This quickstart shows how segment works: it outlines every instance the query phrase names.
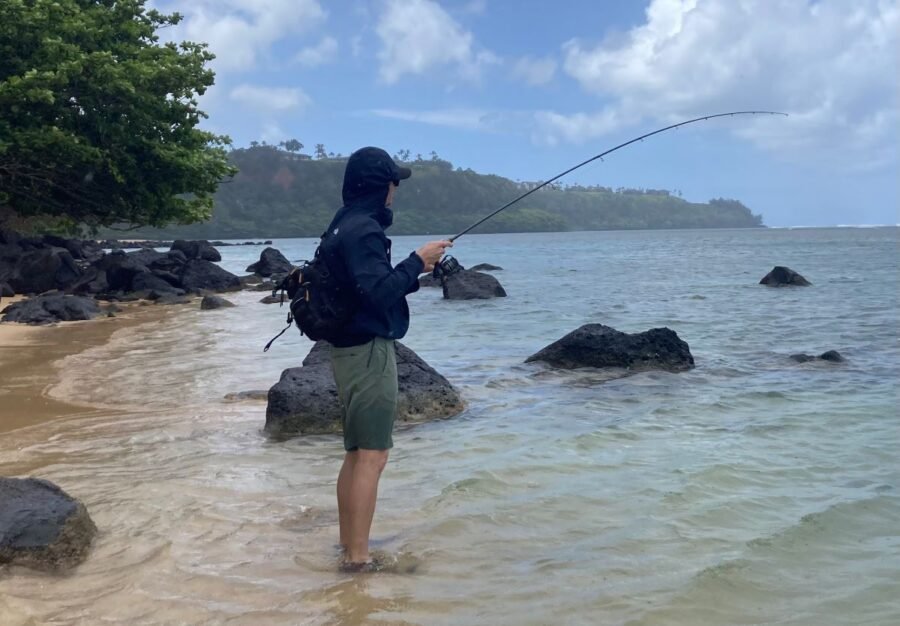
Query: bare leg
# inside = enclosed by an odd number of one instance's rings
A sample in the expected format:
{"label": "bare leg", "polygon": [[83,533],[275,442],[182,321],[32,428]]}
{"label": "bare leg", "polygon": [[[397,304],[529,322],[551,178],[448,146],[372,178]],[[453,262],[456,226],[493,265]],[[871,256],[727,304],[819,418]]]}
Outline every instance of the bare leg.
{"label": "bare leg", "polygon": [[[350,562],[359,563],[369,560],[368,544],[376,503],[379,478],[388,460],[389,450],[365,450],[361,449],[354,453],[356,457],[353,464],[346,509],[347,531],[346,535],[347,545],[346,559]],[[345,530],[342,522],[342,536]]]}
{"label": "bare leg", "polygon": [[340,537],[340,544],[344,552],[347,552],[349,541],[349,530],[350,488],[352,481],[352,477],[358,454],[356,451],[346,453],[337,481],[337,497],[339,517]]}

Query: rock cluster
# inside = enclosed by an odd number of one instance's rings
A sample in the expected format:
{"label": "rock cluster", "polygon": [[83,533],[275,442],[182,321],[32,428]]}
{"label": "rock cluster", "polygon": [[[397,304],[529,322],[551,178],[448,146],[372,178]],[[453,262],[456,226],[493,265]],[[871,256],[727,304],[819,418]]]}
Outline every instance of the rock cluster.
{"label": "rock cluster", "polygon": [[[241,279],[215,264],[222,259],[219,253],[208,241],[175,241],[167,253],[144,247],[132,252],[117,250],[108,253],[96,242],[62,238],[49,235],[38,237],[22,237],[10,231],[0,231],[0,297],[14,293],[30,295],[58,292],[51,297],[37,299],[27,306],[18,306],[18,321],[45,323],[49,320],[43,313],[59,312],[57,320],[87,319],[90,306],[70,296],[86,296],[110,301],[146,299],[164,303],[183,302],[185,295],[241,289]],[[23,318],[24,312],[36,313],[33,319]],[[4,321],[15,321],[8,314]]]}
{"label": "rock cluster", "polygon": [[106,254],[97,243],[49,236],[26,238],[4,230],[0,235],[0,282],[6,283],[14,292],[22,294],[38,294],[52,290],[81,295],[99,296],[105,299],[119,299],[126,294],[134,293],[153,299],[166,295],[183,295],[187,293],[199,293],[204,290],[221,291],[241,288],[239,278],[214,263],[222,259],[217,250],[207,241],[175,241],[169,251],[164,253],[147,247],[127,254],[119,249]]}

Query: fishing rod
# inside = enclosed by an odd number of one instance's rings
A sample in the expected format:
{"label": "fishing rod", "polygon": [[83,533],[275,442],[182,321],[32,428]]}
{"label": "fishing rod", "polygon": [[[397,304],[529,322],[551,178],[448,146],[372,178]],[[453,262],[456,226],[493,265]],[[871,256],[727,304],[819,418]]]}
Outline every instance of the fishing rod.
{"label": "fishing rod", "polygon": [[[545,181],[510,201],[471,225],[459,233],[448,239],[452,242],[516,203],[562,177],[590,163],[629,145],[666,131],[697,122],[720,117],[729,117],[737,115],[780,115],[787,116],[787,113],[772,111],[739,111],[707,115],[667,126],[645,134],[625,142],[590,158]],[[459,263],[451,256],[446,256],[435,269],[435,273],[449,275],[459,270]]]}

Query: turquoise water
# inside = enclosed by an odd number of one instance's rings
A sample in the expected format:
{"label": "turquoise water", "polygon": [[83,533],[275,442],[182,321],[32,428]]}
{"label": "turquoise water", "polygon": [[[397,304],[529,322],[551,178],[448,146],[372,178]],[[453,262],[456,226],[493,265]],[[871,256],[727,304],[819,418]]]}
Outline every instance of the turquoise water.
{"label": "turquoise water", "polygon": [[[610,232],[465,236],[452,251],[464,265],[493,262],[508,298],[449,303],[433,288],[411,295],[412,328],[404,341],[459,388],[469,408],[459,417],[400,431],[385,474],[374,531],[378,547],[418,566],[415,573],[352,578],[335,572],[336,515],[332,488],[342,453],[337,437],[308,437],[275,444],[262,436],[265,403],[229,403],[222,399],[229,392],[269,388],[284,368],[297,365],[311,345],[292,329],[264,356],[260,349],[282,326],[282,311],[257,303],[263,292],[234,294],[235,308],[203,313],[190,306],[115,333],[110,342],[59,362],[61,381],[49,393],[106,407],[107,413],[15,430],[0,445],[0,473],[46,476],[82,497],[103,532],[91,559],[74,575],[60,580],[22,572],[0,579],[0,608],[22,620],[140,623],[703,624],[900,624],[900,426],[898,422],[898,292],[900,235],[897,228]],[[630,333],[667,325],[689,344],[698,367],[688,373],[644,373],[612,380],[597,371],[555,372],[522,361],[537,350],[584,323],[602,323]],[[787,265],[811,280],[812,288],[773,289],[756,284],[774,265]],[[224,267],[241,273],[261,247],[221,247]],[[847,363],[794,363],[789,354],[839,350]],[[308,239],[274,242],[292,261],[310,256],[316,242]],[[427,239],[397,236],[393,247],[397,260]]]}

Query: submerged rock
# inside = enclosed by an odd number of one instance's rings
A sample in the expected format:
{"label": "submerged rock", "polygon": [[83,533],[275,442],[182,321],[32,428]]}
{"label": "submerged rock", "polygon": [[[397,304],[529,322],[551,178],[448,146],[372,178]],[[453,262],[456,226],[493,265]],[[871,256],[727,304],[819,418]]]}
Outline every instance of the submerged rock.
{"label": "submerged rock", "polygon": [[39,296],[11,304],[1,312],[5,315],[2,322],[15,322],[36,325],[49,324],[61,321],[78,321],[92,319],[102,314],[100,308],[94,299],[86,297],[57,294]]}
{"label": "submerged rock", "polygon": [[502,271],[504,268],[488,263],[482,263],[474,266],[468,269],[474,271]]}
{"label": "submerged rock", "polygon": [[760,284],[776,287],[787,286],[809,286],[812,284],[801,275],[788,267],[782,266],[775,266],[767,275],[760,280]]}
{"label": "submerged rock", "polygon": [[832,362],[843,362],[846,360],[837,350],[829,350],[818,356],[813,356],[801,353],[791,355],[790,358],[795,361],[801,363],[817,360],[822,360]]}
{"label": "submerged rock", "polygon": [[51,482],[33,478],[21,479],[0,477],[0,564],[10,563],[45,570],[65,569],[84,561],[97,530],[84,505]]}
{"label": "submerged rock", "polygon": [[526,359],[526,362],[543,361],[556,368],[571,369],[586,367],[604,368],[609,367],[624,368],[637,371],[659,369],[675,372],[688,370],[694,367],[694,361],[687,343],[680,339],[675,332],[667,328],[657,328],[634,334],[627,334],[601,324],[587,324],[575,330]]}
{"label": "submerged rock", "polygon": [[219,296],[213,295],[207,295],[202,298],[200,306],[201,310],[210,310],[234,307],[235,305],[231,302]]}
{"label": "submerged rock", "polygon": [[495,297],[506,297],[507,294],[496,278],[488,274],[470,270],[461,270],[445,278],[443,282],[443,294],[445,299],[456,300],[481,299],[487,299]]}
{"label": "submerged rock", "polygon": [[268,390],[250,390],[246,391],[229,393],[224,396],[225,401],[236,402],[249,400],[260,401],[266,401],[268,397]]}
{"label": "submerged rock", "polygon": [[[269,390],[265,430],[272,436],[281,437],[300,434],[339,433],[341,429],[339,404],[330,361],[330,345],[321,341],[316,343],[301,367],[288,369],[283,372],[280,381]],[[399,394],[397,422],[415,423],[450,417],[462,412],[464,405],[458,393],[446,379],[403,344],[396,342]]]}

